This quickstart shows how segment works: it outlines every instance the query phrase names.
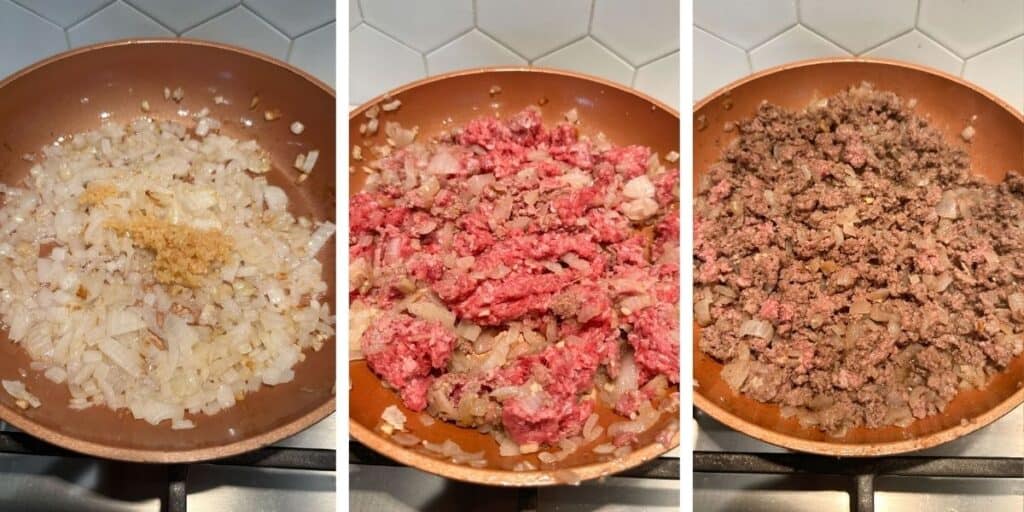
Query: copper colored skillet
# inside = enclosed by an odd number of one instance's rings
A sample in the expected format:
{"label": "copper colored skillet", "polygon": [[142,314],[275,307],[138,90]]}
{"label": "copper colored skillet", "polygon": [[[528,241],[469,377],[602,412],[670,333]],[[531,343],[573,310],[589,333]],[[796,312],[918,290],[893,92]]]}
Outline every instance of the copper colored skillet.
{"label": "copper colored skillet", "polygon": [[[0,83],[0,182],[11,185],[19,184],[31,166],[21,155],[33,153],[60,136],[99,127],[101,113],[109,113],[112,120],[125,121],[141,116],[140,102],[148,100],[153,118],[179,118],[178,109],[196,111],[208,106],[212,117],[226,121],[222,133],[241,139],[254,139],[270,153],[274,168],[267,178],[289,194],[292,213],[333,221],[335,210],[335,98],[332,90],[314,78],[286,64],[252,52],[219,44],[181,40],[118,41],[74,50],[35,64]],[[115,413],[102,406],[75,412],[66,406],[69,396],[65,384],[57,385],[29,369],[28,356],[0,330],[0,379],[20,379],[44,404],[39,408],[22,411],[8,394],[0,392],[0,419],[37,437],[66,448],[96,456],[140,462],[186,462],[224,457],[261,447],[298,432],[330,414],[335,408],[335,340],[329,340],[320,352],[307,352],[307,358],[295,367],[295,381],[250,393],[234,407],[213,416],[190,416],[196,425],[195,429],[172,431],[166,421],[157,427],[135,419],[125,410]],[[297,153],[320,149],[319,165],[304,183],[295,184],[296,172],[291,166]],[[335,246],[333,238],[320,256],[329,290],[325,298],[334,309]],[[164,99],[163,89],[182,86],[186,94],[180,105]],[[264,109],[280,109],[284,117],[274,122],[263,121]],[[294,119],[306,125],[302,135],[293,135],[288,127]],[[213,96],[221,95],[231,103],[215,106]],[[256,110],[249,109],[252,96],[261,97]],[[251,129],[241,126],[242,116],[254,121]],[[29,370],[24,378],[19,370]]]}
{"label": "copper colored skillet", "polygon": [[[381,113],[381,133],[385,121],[397,121],[405,127],[420,126],[420,137],[431,137],[448,128],[460,126],[473,118],[498,112],[509,116],[531,105],[541,105],[545,125],[561,121],[563,112],[577,108],[584,133],[604,132],[615,144],[644,144],[662,155],[679,147],[679,120],[677,112],[656,100],[611,82],[574,73],[530,68],[509,68],[464,71],[429,78],[392,91],[390,95],[403,101],[398,111]],[[653,441],[657,433],[677,417],[663,415],[656,425],[640,437],[638,448],[626,457],[603,461],[591,452],[592,447],[609,441],[605,436],[588,444],[566,459],[553,465],[540,465],[536,454],[501,458],[494,437],[439,421],[424,427],[417,414],[402,408],[408,418],[406,425],[416,437],[436,443],[452,438],[467,452],[484,451],[489,465],[484,470],[438,460],[394,443],[377,430],[382,412],[389,405],[401,405],[395,393],[385,388],[363,361],[350,362],[350,430],[353,437],[378,452],[407,465],[442,476],[475,483],[511,486],[549,485],[576,479],[591,479],[625,470],[656,457],[679,444],[677,432],[669,448]],[[367,121],[363,113],[383,98],[376,98],[352,112],[349,119],[351,144],[379,145],[385,143],[383,135],[360,137],[359,126]],[[361,162],[351,159],[350,193],[358,193],[365,179]],[[510,469],[522,460],[529,460],[539,471],[515,472]],[[622,418],[607,410],[600,410],[600,424],[605,426]],[[502,92],[492,97],[489,90],[497,84]],[[372,154],[365,145],[362,154],[367,157]],[[441,125],[450,118],[453,123]]]}
{"label": "copper colored skillet", "polygon": [[[728,85],[694,106],[694,137],[693,179],[695,185],[704,171],[720,158],[721,152],[736,135],[724,132],[724,123],[752,116],[762,99],[796,110],[862,81],[873,82],[878,89],[892,91],[906,98],[917,98],[916,113],[930,117],[931,124],[942,132],[948,142],[965,147],[970,155],[973,172],[998,183],[1010,169],[1024,171],[1024,117],[998,98],[974,85],[937,71],[904,63],[870,60],[819,60],[792,64],[764,71]],[[802,428],[795,418],[782,419],[778,406],[764,404],[734,393],[719,376],[722,366],[698,349],[699,329],[694,323],[694,376],[697,386],[694,392],[695,405],[719,421],[755,438],[794,450],[838,456],[875,456],[908,452],[932,447],[968,434],[994,421],[1024,402],[1024,355],[1013,360],[1010,366],[982,389],[961,392],[941,414],[918,420],[906,427],[857,428],[840,438],[831,437],[817,430]],[[969,145],[958,136],[973,116],[978,116],[973,124],[977,134]]]}

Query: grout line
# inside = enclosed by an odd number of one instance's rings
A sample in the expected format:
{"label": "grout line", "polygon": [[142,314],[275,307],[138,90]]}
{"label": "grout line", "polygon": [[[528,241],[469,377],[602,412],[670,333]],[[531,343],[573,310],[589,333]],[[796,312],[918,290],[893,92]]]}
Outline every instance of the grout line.
{"label": "grout line", "polygon": [[187,27],[180,32],[179,35],[182,35],[189,31],[194,29],[201,25],[202,25],[233,10],[241,4],[241,0],[237,0],[234,4],[232,4],[224,9],[192,25]]}
{"label": "grout line", "polygon": [[490,34],[486,31],[480,27],[476,27],[476,30],[502,47],[505,48],[517,56],[525,61],[529,64],[530,63],[530,59],[496,37]]}
{"label": "grout line", "polygon": [[560,45],[552,50],[547,51],[535,58],[528,62],[532,65],[536,61],[549,56],[561,50],[586,39],[590,37],[589,34],[585,34],[582,36]]}
{"label": "grout line", "polygon": [[292,40],[300,38],[305,36],[313,32],[317,31],[330,25],[336,23],[336,19],[332,19],[321,24],[307,30],[291,38]]}
{"label": "grout line", "polygon": [[590,37],[611,53],[632,67],[636,68],[637,67],[632,61],[621,54],[616,50],[612,46],[605,42],[595,35],[591,34]]}
{"label": "grout line", "polygon": [[240,5],[238,6],[247,11],[255,17],[260,20],[267,24],[272,29],[287,39],[291,40],[294,38],[288,34],[284,29],[277,26],[270,20],[264,17],[257,12],[253,9],[243,3],[238,4]]}
{"label": "grout line", "polygon": [[10,4],[16,7],[16,8],[20,8],[28,14],[45,22],[63,30],[65,30],[63,26],[40,13],[37,12],[19,2],[25,0],[10,0]]}
{"label": "grout line", "polygon": [[917,27],[911,27],[910,29],[903,32],[895,35],[881,42],[876,44],[857,54],[854,55],[858,56],[862,56],[866,54],[876,50],[881,47],[887,44],[911,33],[915,31]]}
{"label": "grout line", "polygon": [[593,29],[593,22],[595,17],[596,7],[596,0],[591,0],[591,3],[589,16],[587,30],[587,34],[591,33]]}
{"label": "grout line", "polygon": [[121,1],[120,4],[125,6],[134,11],[140,15],[152,21],[161,27],[167,30],[173,34],[177,37],[179,35],[178,32],[151,16],[132,5],[129,2]]}
{"label": "grout line", "polygon": [[473,26],[474,28],[478,27],[478,0],[473,0],[471,5],[472,9],[473,21]]}
{"label": "grout line", "polygon": [[1021,38],[1024,34],[1017,34],[1015,35],[983,49],[974,53],[969,56],[964,58],[965,62],[968,59],[973,58],[987,52],[998,48],[1002,46],[1012,42],[1019,38]]}
{"label": "grout line", "polygon": [[365,16],[363,8],[361,4],[362,0],[349,0],[351,1],[355,1],[359,15],[360,15],[361,20],[360,24],[364,19],[365,21]]}
{"label": "grout line", "polygon": [[68,29],[64,28],[66,29],[62,29],[63,32],[65,37],[65,41],[67,46],[68,51],[69,50],[71,49],[71,45],[70,36]]}
{"label": "grout line", "polygon": [[748,74],[754,72],[754,65],[753,67],[751,52],[747,50],[743,50],[746,57],[746,61],[748,66]]}
{"label": "grout line", "polygon": [[966,69],[967,61],[966,59],[962,59],[961,68],[959,73],[958,76],[963,77],[965,73]]}
{"label": "grout line", "polygon": [[377,27],[369,22],[364,18],[364,21],[359,25],[364,25],[383,35],[387,38],[412,51],[417,54],[421,54],[423,53],[412,47],[393,36],[381,29]]}
{"label": "grout line", "polygon": [[[700,27],[696,28],[705,33],[713,38],[718,40],[725,44],[741,51],[747,52],[749,51],[731,42],[712,32]],[[774,36],[758,46],[760,46],[778,37],[781,33],[775,36]],[[756,46],[753,48],[758,48]]]}
{"label": "grout line", "polygon": [[100,12],[106,9],[115,3],[116,3],[116,0],[110,0],[110,1],[101,6],[95,10],[89,13],[82,18],[76,21],[67,27],[68,30],[76,26],[98,14]]}
{"label": "grout line", "polygon": [[287,50],[285,58],[285,62],[290,62],[292,55],[292,53],[294,46],[295,39],[289,39],[288,49]]}
{"label": "grout line", "polygon": [[457,40],[473,31],[476,27],[474,26],[444,41],[438,45],[419,53],[423,53],[425,58],[426,54],[432,53]]}
{"label": "grout line", "polygon": [[847,54],[852,56],[856,56],[857,54],[836,41],[834,41],[815,29],[809,26],[805,25],[801,23],[800,26],[806,30],[820,37],[826,41],[831,43],[847,53]]}
{"label": "grout line", "polygon": [[634,67],[633,70],[632,76],[630,82],[630,87],[635,89],[636,87],[636,83],[639,73],[639,68]]}
{"label": "grout line", "polygon": [[680,51],[681,49],[677,48],[662,54],[661,54],[642,63],[637,65],[637,68],[645,66],[654,62],[662,59]]}
{"label": "grout line", "polygon": [[961,59],[966,61],[967,57],[963,56],[958,52],[942,43],[942,42],[923,27],[918,26],[917,30],[930,39],[934,41],[938,44],[952,53],[957,57]]}
{"label": "grout line", "polygon": [[[774,33],[763,40],[754,44],[749,48],[745,48],[737,44],[732,43],[718,36],[718,38],[745,51],[751,51],[760,47],[784,34],[789,31],[797,27],[802,26],[798,21]],[[710,34],[716,35],[712,31],[701,27],[701,29]]]}
{"label": "grout line", "polygon": [[922,7],[923,0],[917,0],[916,10],[915,12],[914,27],[916,28],[919,24]]}
{"label": "grout line", "polygon": [[794,6],[796,10],[796,12],[797,24],[801,24],[802,26],[803,22],[801,12],[801,0],[794,0]]}
{"label": "grout line", "polygon": [[106,2],[94,9],[85,13],[75,20],[69,23],[67,27],[65,27],[56,21],[51,19],[44,15],[34,10],[28,6],[26,0],[10,0],[11,3],[56,26],[66,31],[69,28],[81,22],[114,3],[117,0],[110,0]]}

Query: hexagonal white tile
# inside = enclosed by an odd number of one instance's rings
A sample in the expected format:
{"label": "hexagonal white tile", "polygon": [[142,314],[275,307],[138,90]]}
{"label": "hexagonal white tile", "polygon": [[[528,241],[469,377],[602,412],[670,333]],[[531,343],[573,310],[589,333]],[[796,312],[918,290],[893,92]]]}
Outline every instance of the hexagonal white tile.
{"label": "hexagonal white tile", "polygon": [[471,0],[444,0],[425,2],[409,2],[405,0],[373,0],[362,3],[362,11],[366,22],[417,50],[425,52],[435,49],[473,27],[473,6]]}
{"label": "hexagonal white tile", "polygon": [[58,26],[23,8],[3,0],[0,4],[0,79],[42,58],[67,49],[67,44],[63,30]]}
{"label": "hexagonal white tile", "polygon": [[298,38],[293,42],[289,60],[292,64],[312,74],[333,87],[335,83],[335,55],[334,51],[336,40],[336,24],[332,23],[324,27],[317,29]]}
{"label": "hexagonal white tile", "polygon": [[846,0],[805,0],[799,4],[801,24],[826,37],[847,50],[856,54],[867,50],[913,28],[917,9],[917,0],[864,0],[853,2]]}
{"label": "hexagonal white tile", "polygon": [[243,6],[239,6],[188,31],[183,36],[195,38],[212,40],[256,50],[279,59],[286,59],[290,40],[261,18]]}
{"label": "hexagonal white tile", "polygon": [[918,28],[927,35],[952,50],[961,57],[969,57],[979,52],[1024,33],[1024,0],[973,0],[969,2],[944,0],[921,0]]}
{"label": "hexagonal white tile", "polygon": [[349,80],[350,88],[350,103],[359,104],[402,84],[426,76],[422,55],[364,23],[351,31],[349,36],[350,46]]}
{"label": "hexagonal white tile", "polygon": [[638,69],[634,85],[636,89],[651,95],[678,110],[679,106],[679,82],[680,78],[679,61],[679,51],[670,55],[654,61]]}
{"label": "hexagonal white tile", "polygon": [[263,18],[290,37],[295,37],[335,19],[335,0],[243,0],[244,4],[251,8]]}
{"label": "hexagonal white tile", "polygon": [[973,57],[966,62],[963,75],[966,79],[975,82],[1001,97],[1020,111],[1024,113],[1024,35],[1011,41]]}
{"label": "hexagonal white tile", "polygon": [[627,85],[631,84],[634,73],[634,68],[592,38],[588,37],[557,50],[533,62],[533,65],[571,70],[595,75]]}
{"label": "hexagonal white tile", "polygon": [[504,46],[477,30],[474,30],[430,53],[426,56],[428,72],[434,74],[461,69],[490,66],[513,65],[527,65],[526,61]]}
{"label": "hexagonal white tile", "polygon": [[694,101],[698,101],[716,89],[730,82],[750,73],[750,66],[745,52],[739,48],[699,28],[694,28],[694,54],[693,89]]}
{"label": "hexagonal white tile", "polygon": [[161,25],[133,7],[121,2],[115,2],[68,29],[68,36],[73,47],[115,39],[138,37],[166,37],[175,35],[172,31]]}
{"label": "hexagonal white tile", "polygon": [[587,33],[591,4],[591,0],[562,0],[555,2],[548,0],[523,0],[512,2],[505,0],[477,0],[477,27],[497,40],[530,60],[535,59],[567,43],[583,36]]}
{"label": "hexagonal white tile", "polygon": [[349,28],[351,29],[358,25],[358,24],[362,22],[362,18],[360,6],[358,0],[348,0],[349,8]]}
{"label": "hexagonal white tile", "polygon": [[224,11],[237,3],[237,0],[177,0],[170,2],[163,0],[125,0],[151,17],[175,31],[180,33]]}
{"label": "hexagonal white tile", "polygon": [[865,56],[901,60],[928,66],[941,70],[954,75],[959,75],[963,66],[963,60],[947,49],[915,29],[914,31],[887,42],[865,54]]}
{"label": "hexagonal white tile", "polygon": [[694,5],[694,23],[701,28],[731,43],[748,50],[779,34],[797,23],[797,9],[794,0],[761,0],[754,2],[747,0],[695,0]]}
{"label": "hexagonal white tile", "polygon": [[65,0],[20,0],[23,7],[63,27],[67,27],[80,21],[113,0],[79,0],[72,2]]}
{"label": "hexagonal white tile", "polygon": [[836,56],[849,56],[848,52],[802,26],[798,25],[758,47],[750,52],[751,63],[755,71],[798,60]]}
{"label": "hexagonal white tile", "polygon": [[679,48],[679,15],[680,3],[676,0],[642,0],[632,1],[610,0],[595,0],[591,32],[592,36],[627,59],[632,65],[641,65],[650,60]]}

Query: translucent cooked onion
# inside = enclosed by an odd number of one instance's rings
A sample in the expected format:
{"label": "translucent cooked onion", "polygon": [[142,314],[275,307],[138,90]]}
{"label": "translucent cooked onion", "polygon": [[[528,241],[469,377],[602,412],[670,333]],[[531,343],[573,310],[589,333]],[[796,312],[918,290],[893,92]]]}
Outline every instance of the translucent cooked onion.
{"label": "translucent cooked onion", "polygon": [[455,315],[446,308],[430,300],[421,300],[407,306],[408,311],[414,315],[424,320],[431,321],[435,321],[448,328],[454,328],[455,320]]}
{"label": "translucent cooked onion", "polygon": [[505,223],[508,219],[513,207],[513,199],[511,195],[504,195],[494,203],[494,208],[491,214],[490,220],[494,226],[499,226]]}
{"label": "translucent cooked onion", "polygon": [[611,424],[608,428],[608,435],[614,438],[624,434],[639,434],[651,428],[660,416],[660,412],[653,408],[649,401],[644,401],[639,408],[639,413],[636,419],[632,421],[624,421]]}
{"label": "translucent cooked onion", "polygon": [[850,315],[865,315],[870,313],[871,309],[871,305],[867,301],[863,300],[857,300],[852,303],[849,309]]}
{"label": "translucent cooked onion", "polygon": [[421,443],[421,439],[409,433],[405,432],[397,432],[391,436],[391,439],[398,444],[405,447],[409,447],[418,445]]}
{"label": "translucent cooked onion", "polygon": [[570,470],[564,469],[562,470],[558,470],[553,473],[554,478],[560,483],[568,485],[579,485],[583,479],[577,472]]}
{"label": "translucent cooked onion", "polygon": [[414,127],[411,129],[404,129],[399,123],[389,121],[385,123],[385,134],[394,144],[398,148],[402,148],[412,143],[416,138],[418,131],[418,127]]}
{"label": "translucent cooked onion", "polygon": [[482,331],[481,326],[464,321],[460,321],[455,328],[456,333],[461,337],[470,341],[476,341],[479,337]]}
{"label": "translucent cooked onion", "polygon": [[1024,311],[1024,294],[1018,292],[1010,294],[1007,298],[1008,305],[1011,311],[1015,313],[1019,313]]}
{"label": "translucent cooked onion", "polygon": [[694,306],[694,317],[698,324],[703,327],[710,325],[713,323],[710,312],[711,298],[705,298],[696,302]]}
{"label": "translucent cooked onion", "polygon": [[442,175],[457,174],[461,166],[459,160],[449,151],[444,149],[440,149],[431,157],[426,169],[429,174]]}
{"label": "translucent cooked onion", "polygon": [[36,396],[29,392],[21,381],[13,380],[4,380],[0,383],[7,393],[17,400],[23,401],[33,408],[39,407],[41,406],[41,402]]}
{"label": "translucent cooked onion", "polygon": [[741,324],[739,331],[739,337],[749,336],[753,336],[764,339],[771,339],[774,334],[774,329],[771,323],[767,321],[755,319],[750,319]]}
{"label": "translucent cooked onion", "polygon": [[592,440],[597,437],[592,435],[598,426],[599,417],[596,413],[592,413],[587,419],[583,426],[582,433],[584,439],[588,440]]}
{"label": "translucent cooked onion", "polygon": [[495,182],[495,176],[492,174],[478,174],[469,178],[466,182],[466,191],[470,197],[477,197],[483,192],[485,188]]}
{"label": "translucent cooked onion", "polygon": [[744,343],[740,343],[737,348],[737,357],[725,365],[722,370],[720,375],[727,384],[734,392],[738,393],[741,387],[748,377],[751,363],[751,357],[749,347]]}
{"label": "translucent cooked onion", "polygon": [[619,372],[614,381],[614,389],[612,392],[615,403],[628,392],[637,390],[638,386],[639,372],[633,356],[632,352],[627,352],[620,358],[619,368]]}
{"label": "translucent cooked onion", "polygon": [[396,406],[390,405],[382,411],[381,419],[397,430],[404,430],[407,418]]}
{"label": "translucent cooked onion", "polygon": [[955,219],[958,217],[958,213],[956,197],[956,193],[953,191],[945,191],[935,208],[936,213],[939,217],[949,219]]}

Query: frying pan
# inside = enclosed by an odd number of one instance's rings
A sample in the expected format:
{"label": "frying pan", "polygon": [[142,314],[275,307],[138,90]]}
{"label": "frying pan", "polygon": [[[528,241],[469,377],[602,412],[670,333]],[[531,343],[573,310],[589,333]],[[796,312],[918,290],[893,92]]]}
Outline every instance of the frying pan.
{"label": "frying pan", "polygon": [[[1009,169],[1024,171],[1024,118],[1009,105],[975,85],[934,70],[905,63],[878,60],[854,59],[850,60],[820,60],[800,62],[770,69],[727,85],[694,106],[693,177],[695,187],[703,173],[715,162],[736,134],[724,131],[724,125],[753,115],[762,99],[795,110],[863,81],[872,82],[878,89],[917,99],[916,113],[927,116],[948,142],[965,148],[970,155],[972,171],[998,183]],[[694,405],[724,424],[763,441],[799,451],[839,456],[873,456],[895,454],[929,448],[981,429],[1024,402],[1024,355],[1018,357],[982,389],[963,391],[939,414],[918,420],[906,427],[857,428],[838,438],[800,426],[796,418],[782,419],[778,406],[761,403],[733,392],[720,376],[722,365],[698,350],[699,328],[694,322]],[[959,135],[973,117],[977,134],[968,145]]]}
{"label": "frying pan", "polygon": [[[35,64],[0,82],[0,181],[11,186],[21,183],[31,165],[21,155],[35,152],[58,137],[99,127],[102,115],[121,122],[143,116],[139,106],[144,99],[151,105],[150,116],[159,119],[180,119],[179,108],[193,112],[208,106],[212,117],[225,121],[222,133],[243,140],[254,139],[271,155],[273,170],[267,174],[268,180],[288,192],[291,213],[333,222],[335,209],[335,98],[332,90],[312,77],[284,63],[259,54],[221,44],[176,39],[120,41],[77,49]],[[38,408],[22,411],[6,393],[0,393],[0,419],[41,439],[72,450],[106,458],[144,462],[186,462],[225,457],[264,446],[303,430],[335,410],[335,339],[328,340],[319,352],[306,351],[306,359],[295,367],[295,380],[282,385],[266,386],[219,414],[190,416],[196,428],[172,431],[166,422],[157,426],[133,418],[126,410],[114,412],[103,406],[76,411],[66,407],[70,396],[65,385],[52,382],[29,369],[29,356],[0,330],[0,378],[21,380],[44,404]],[[334,311],[335,244],[333,238],[319,255],[329,290],[324,298]],[[298,185],[292,165],[297,153],[320,149],[319,163],[307,180]],[[182,87],[186,94],[180,104],[163,99],[164,87]],[[264,109],[280,109],[284,117],[273,122],[263,120]],[[301,136],[290,133],[289,124],[298,119],[306,126]],[[214,105],[213,96],[220,95],[231,103]],[[261,99],[255,110],[248,109],[255,94]],[[242,117],[252,120],[252,127],[243,126]]]}
{"label": "frying pan", "polygon": [[[541,105],[545,125],[563,120],[562,114],[573,108],[578,110],[582,132],[593,134],[602,130],[615,144],[644,144],[662,155],[679,147],[679,119],[676,111],[645,95],[604,80],[575,73],[533,68],[492,68],[457,72],[433,77],[404,86],[389,94],[402,102],[399,110],[381,113],[381,133],[385,121],[397,121],[407,128],[419,125],[421,137],[430,137],[484,115],[512,115],[531,105]],[[535,454],[511,457],[500,457],[494,437],[441,421],[424,426],[418,414],[403,408],[395,393],[385,388],[363,361],[350,362],[350,432],[354,438],[378,452],[406,465],[446,477],[475,483],[511,486],[551,485],[566,482],[565,470],[571,470],[574,478],[591,479],[628,469],[660,455],[679,444],[678,431],[669,447],[654,442],[655,436],[675,418],[664,414],[655,426],[641,436],[637,449],[623,458],[605,460],[592,453],[591,447],[609,441],[605,436],[585,446],[561,462],[542,466]],[[406,427],[417,437],[437,444],[451,438],[467,452],[484,451],[488,467],[479,469],[438,460],[395,443],[376,429],[384,409],[390,405],[399,406],[407,416]],[[379,96],[350,113],[351,144],[364,144],[363,155],[371,155],[367,147],[385,144],[384,134],[361,138],[358,127],[367,121],[363,113],[384,98]],[[350,194],[358,193],[365,180],[361,162],[353,160],[350,154]],[[510,469],[522,460],[529,460],[539,471],[515,472]],[[606,426],[619,417],[609,410],[598,410],[601,425]],[[493,85],[501,87],[501,94],[488,94]]]}

